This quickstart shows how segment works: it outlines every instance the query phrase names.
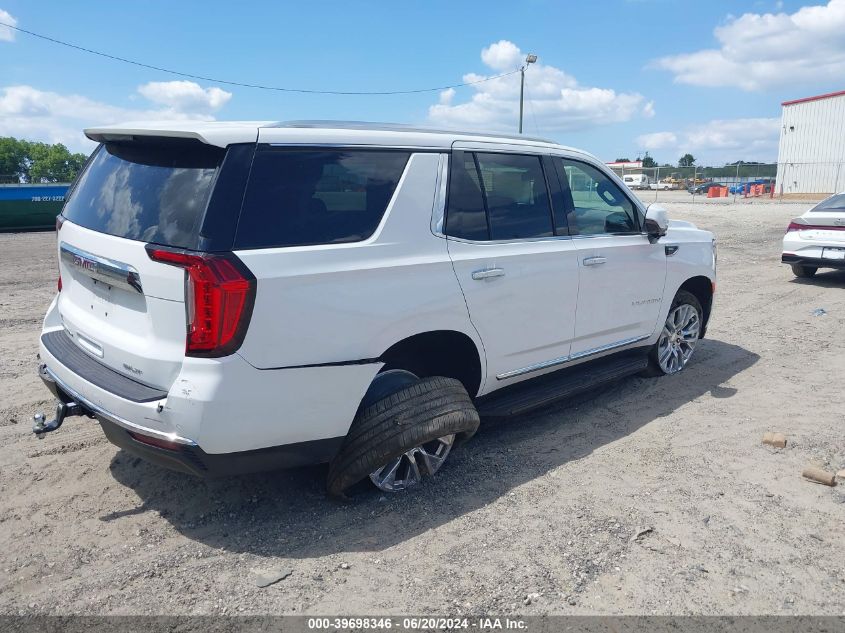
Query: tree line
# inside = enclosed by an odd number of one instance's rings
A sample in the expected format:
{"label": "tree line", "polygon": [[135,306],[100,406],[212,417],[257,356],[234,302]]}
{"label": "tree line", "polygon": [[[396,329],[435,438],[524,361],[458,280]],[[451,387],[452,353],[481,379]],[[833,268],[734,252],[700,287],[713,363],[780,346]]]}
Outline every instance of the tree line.
{"label": "tree line", "polygon": [[[725,175],[733,175],[738,170],[743,175],[751,175],[758,172],[762,176],[777,168],[773,163],[764,163],[757,161],[745,161],[741,160],[727,163],[722,167],[703,167],[696,165],[696,159],[693,155],[688,153],[679,158],[676,166],[670,163],[659,164],[647,152],[642,156],[637,156],[635,162],[641,162],[644,169],[665,168],[696,168],[700,171],[718,172]],[[633,162],[628,158],[617,158],[615,162]]]}
{"label": "tree line", "polygon": [[72,153],[61,143],[53,144],[23,140],[12,137],[0,137],[0,183],[52,183],[73,181],[87,159],[87,155],[82,153]]}
{"label": "tree line", "polygon": [[[635,158],[637,162],[642,162],[642,167],[645,168],[668,167],[673,167],[675,166],[667,162],[660,166],[648,152],[645,152],[644,156]],[[695,157],[688,153],[678,159],[677,167],[691,167],[695,166]],[[615,162],[632,162],[627,158],[617,158]]]}

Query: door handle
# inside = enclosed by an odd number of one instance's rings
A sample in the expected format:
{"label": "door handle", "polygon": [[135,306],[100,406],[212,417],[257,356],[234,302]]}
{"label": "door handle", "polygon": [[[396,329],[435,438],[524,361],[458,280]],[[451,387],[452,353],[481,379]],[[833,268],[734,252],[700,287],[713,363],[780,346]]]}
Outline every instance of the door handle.
{"label": "door handle", "polygon": [[594,256],[592,257],[588,257],[583,259],[583,266],[591,266],[598,265],[606,263],[607,259],[606,257],[598,256]]}
{"label": "door handle", "polygon": [[474,271],[471,275],[473,280],[482,280],[497,277],[501,277],[505,275],[504,269],[500,268],[490,268]]}

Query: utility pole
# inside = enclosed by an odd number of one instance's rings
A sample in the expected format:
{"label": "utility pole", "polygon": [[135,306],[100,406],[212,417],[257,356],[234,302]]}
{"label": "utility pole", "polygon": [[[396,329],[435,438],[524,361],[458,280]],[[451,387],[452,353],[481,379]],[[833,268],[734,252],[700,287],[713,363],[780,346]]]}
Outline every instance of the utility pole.
{"label": "utility pole", "polygon": [[520,69],[521,77],[519,111],[519,134],[523,134],[523,122],[524,100],[524,94],[525,72],[527,65],[537,62],[537,55],[533,54],[529,54],[526,58],[525,63]]}

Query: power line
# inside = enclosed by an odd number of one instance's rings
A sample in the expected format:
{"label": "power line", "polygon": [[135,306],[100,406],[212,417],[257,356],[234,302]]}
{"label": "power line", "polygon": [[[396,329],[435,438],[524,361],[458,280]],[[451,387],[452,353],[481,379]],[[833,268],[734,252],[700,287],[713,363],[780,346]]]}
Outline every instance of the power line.
{"label": "power line", "polygon": [[518,73],[519,69],[475,81],[429,88],[406,90],[380,91],[348,91],[318,90],[280,87],[225,80],[182,72],[136,61],[77,45],[34,32],[6,23],[0,22],[0,26],[5,27],[56,44],[113,60],[168,74],[220,84],[273,91],[306,94],[375,96],[425,93],[470,86],[494,80]]}

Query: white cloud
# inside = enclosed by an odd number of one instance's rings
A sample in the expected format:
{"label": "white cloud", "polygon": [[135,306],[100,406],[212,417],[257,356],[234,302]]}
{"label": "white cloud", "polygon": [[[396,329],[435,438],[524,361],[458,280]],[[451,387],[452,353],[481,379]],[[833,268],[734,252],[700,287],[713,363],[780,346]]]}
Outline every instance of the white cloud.
{"label": "white cloud", "polygon": [[[138,92],[152,101],[154,106],[147,108],[128,108],[112,105],[75,94],[63,94],[43,90],[27,85],[19,85],[0,88],[0,136],[10,136],[54,143],[61,142],[74,151],[88,151],[95,145],[83,136],[82,130],[86,127],[116,123],[126,121],[180,119],[213,120],[212,112],[228,101],[232,94],[223,91],[225,96],[207,92],[218,88],[204,89],[193,83],[194,88],[181,86],[174,89],[169,99],[167,84],[190,84],[194,82],[163,82],[150,92],[157,98],[151,98],[144,93],[151,84],[138,87]],[[207,95],[205,101],[196,97],[192,99],[183,96],[192,93],[197,95],[201,92]]]}
{"label": "white cloud", "polygon": [[806,6],[791,14],[782,12],[761,14],[747,13],[737,18],[729,18],[726,24],[715,29],[714,34],[719,44],[719,48],[703,49],[696,52],[663,57],[653,62],[652,66],[673,72],[676,82],[704,86],[734,86],[748,91],[805,83],[841,82],[845,72],[845,0],[830,0],[826,5]]}
{"label": "white cloud", "polygon": [[[529,66],[526,73],[524,128],[531,131],[538,126],[540,133],[583,129],[599,125],[626,121],[639,116],[648,118],[654,115],[654,106],[638,93],[618,93],[614,89],[582,86],[571,75],[553,66],[548,66],[539,62]],[[429,106],[428,119],[430,123],[444,127],[498,131],[515,131],[518,125],[520,77],[518,73],[476,84],[469,88],[475,92],[468,102],[454,103],[455,90],[441,92],[439,103]],[[502,40],[482,50],[480,59],[493,71],[490,76],[469,73],[463,76],[464,82],[475,82],[519,68],[526,55],[512,42]]]}
{"label": "white cloud", "polygon": [[673,152],[679,156],[688,152],[696,156],[700,164],[721,164],[738,160],[756,160],[773,163],[776,159],[781,122],[779,118],[747,118],[745,119],[713,120],[703,124],[693,125],[680,132],[665,131],[641,135],[637,139],[638,146],[651,152],[658,152],[664,157],[657,160],[672,162],[675,158]]}
{"label": "white cloud", "polygon": [[525,57],[517,46],[511,42],[506,40],[501,40],[481,50],[481,58],[485,65],[497,71],[509,71],[521,65]]}
{"label": "white cloud", "polygon": [[231,93],[216,87],[204,88],[192,81],[171,81],[167,82],[152,82],[139,86],[138,92],[152,102],[178,111],[205,112],[215,111],[227,103],[232,96]]}
{"label": "white cloud", "polygon": [[672,132],[658,132],[638,136],[637,141],[638,145],[650,151],[662,149],[669,147],[673,147],[677,145],[678,139],[676,134]]}
{"label": "white cloud", "polygon": [[[0,41],[6,41],[11,42],[15,40],[16,32],[7,26],[0,25]],[[3,9],[0,9],[0,22],[12,26],[17,26],[18,23],[16,18]]]}

